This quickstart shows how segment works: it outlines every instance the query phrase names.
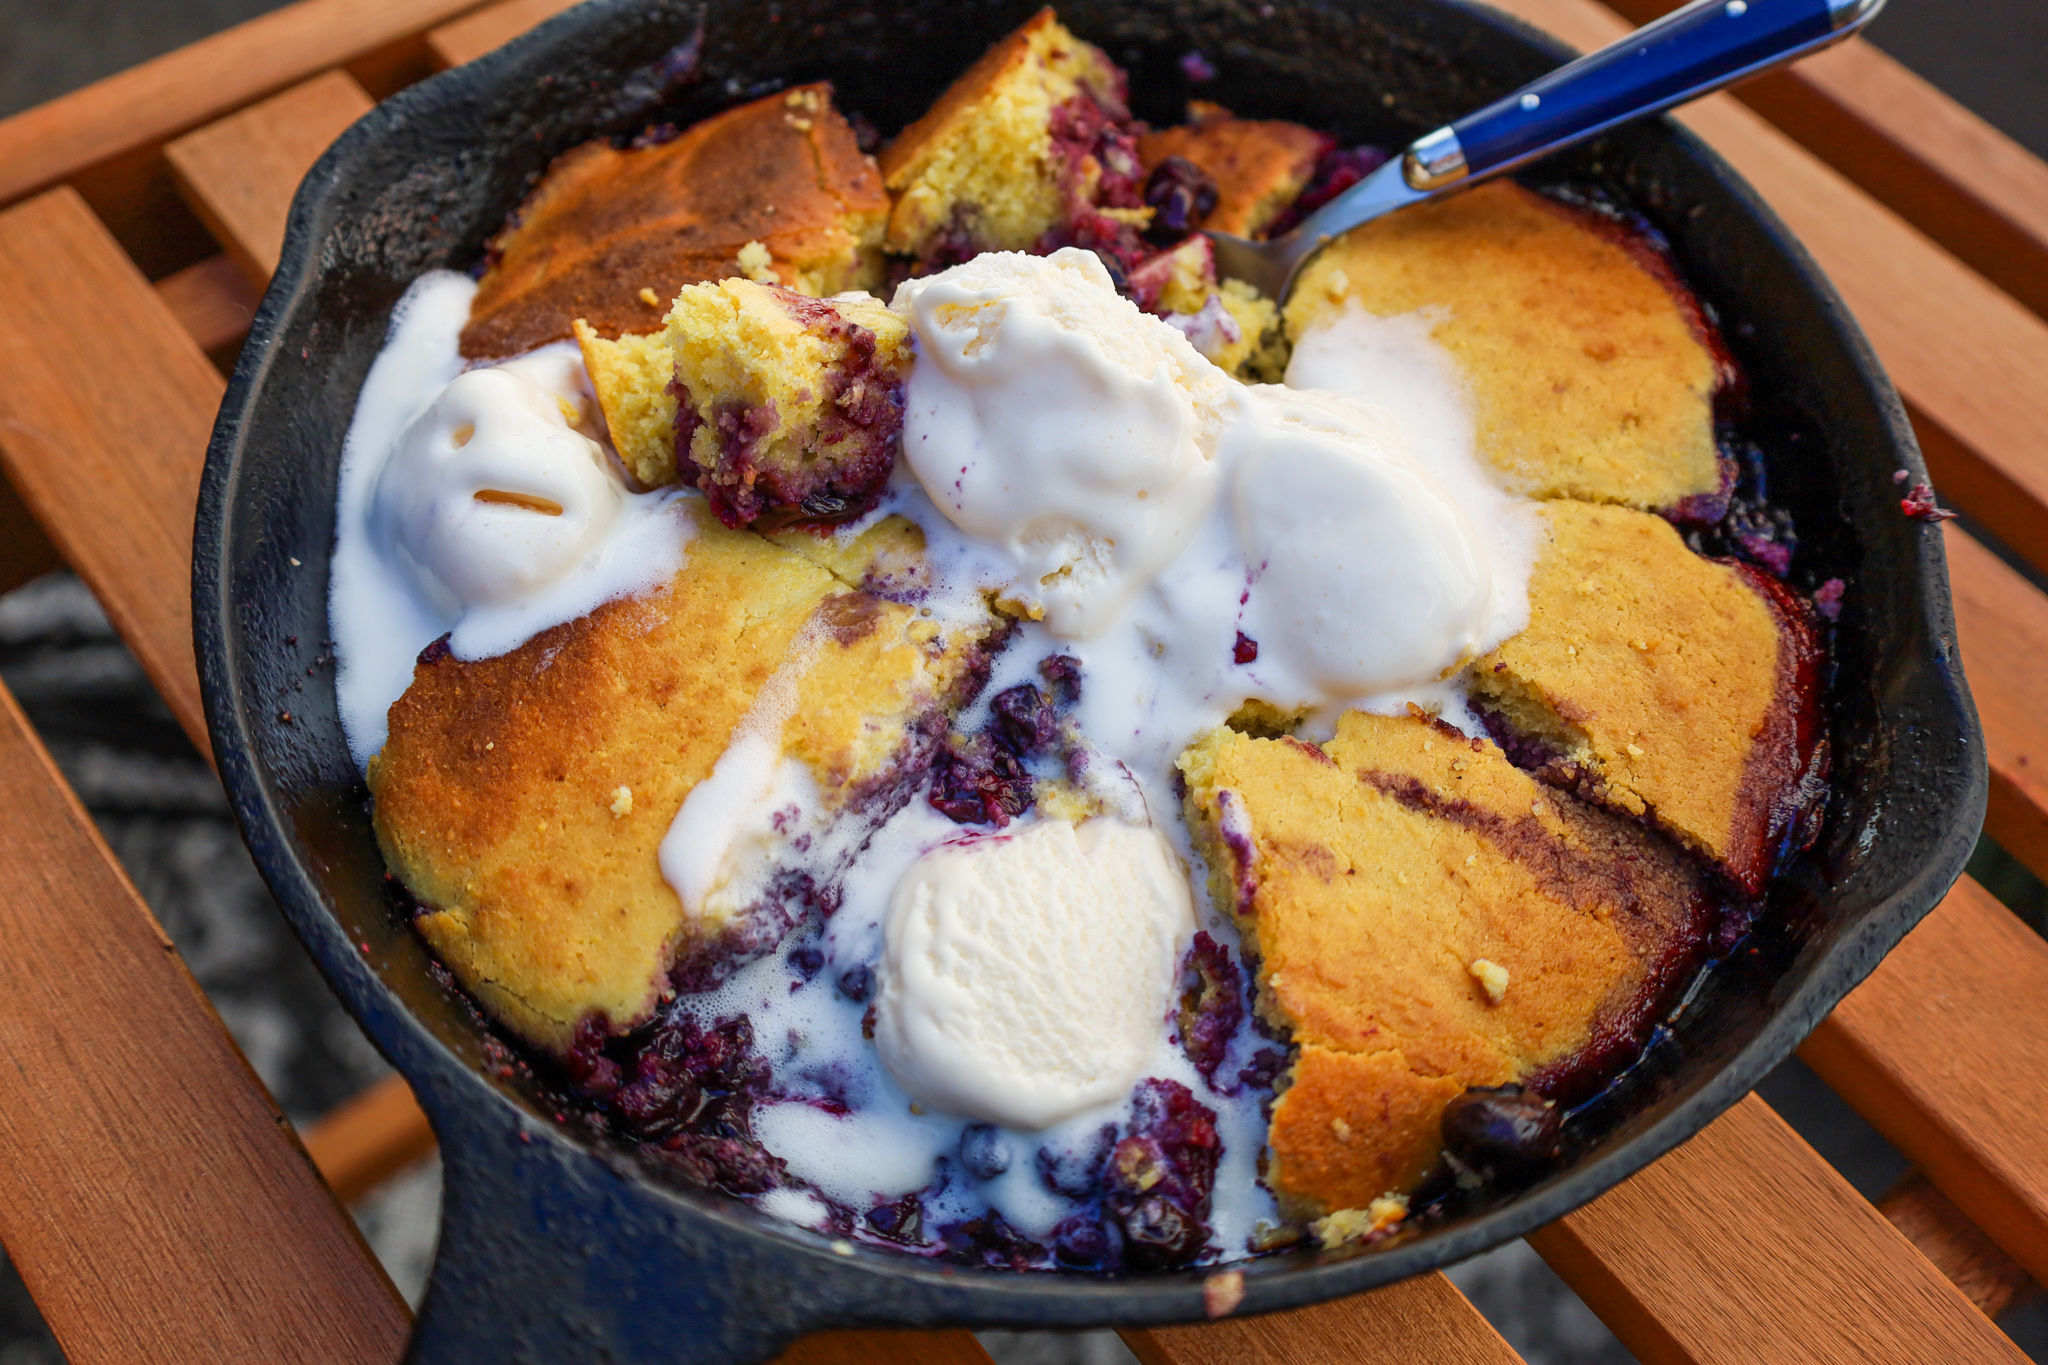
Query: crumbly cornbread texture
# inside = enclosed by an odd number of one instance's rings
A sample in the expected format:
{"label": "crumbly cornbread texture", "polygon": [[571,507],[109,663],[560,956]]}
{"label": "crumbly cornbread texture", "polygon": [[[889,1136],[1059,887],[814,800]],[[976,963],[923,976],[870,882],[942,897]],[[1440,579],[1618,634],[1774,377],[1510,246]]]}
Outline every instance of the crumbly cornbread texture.
{"label": "crumbly cornbread texture", "polygon": [[[912,608],[871,595],[812,558],[719,524],[699,506],[684,565],[670,584],[639,597],[611,602],[502,656],[467,663],[430,648],[390,715],[389,740],[370,766],[375,828],[387,861],[426,908],[417,925],[429,944],[487,1010],[530,1043],[559,1051],[593,1012],[619,1032],[650,1014],[679,949],[701,946],[657,863],[658,847],[687,794],[711,772],[748,707],[778,667],[801,667],[796,704],[782,731],[782,753],[807,765],[829,803],[886,802],[944,728],[940,713],[977,683],[984,632],[943,635]],[[901,527],[838,547],[842,568],[858,568],[863,550],[902,544]]]}
{"label": "crumbly cornbread texture", "polygon": [[1530,625],[1474,666],[1477,692],[1513,729],[1533,738],[1556,759],[1554,775],[1603,805],[1651,818],[1724,867],[1751,892],[1760,891],[1769,870],[1771,848],[1794,809],[1810,760],[1800,740],[1814,702],[1796,684],[1797,665],[1815,649],[1810,630],[1752,570],[1695,555],[1662,517],[1617,507],[1553,501],[1540,508],[1544,533],[1529,585]]}
{"label": "crumbly cornbread texture", "polygon": [[1243,120],[1226,116],[1146,133],[1138,141],[1139,155],[1147,173],[1169,156],[1179,156],[1204,169],[1217,184],[1217,205],[1201,222],[1202,228],[1256,238],[1299,196],[1312,177],[1319,157],[1334,144],[1330,136],[1297,124],[1279,121]]}
{"label": "crumbly cornbread texture", "polygon": [[1589,216],[1504,180],[1382,218],[1346,234],[1307,266],[1285,308],[1286,331],[1293,341],[1349,305],[1384,317],[1442,309],[1432,335],[1453,355],[1471,390],[1478,453],[1502,474],[1511,492],[1537,498],[1567,497],[1656,509],[1720,489],[1711,406],[1717,363],[1696,329],[1689,305]]}
{"label": "crumbly cornbread texture", "polygon": [[741,251],[758,241],[782,283],[815,296],[880,284],[879,244],[890,206],[874,162],[860,151],[851,128],[831,103],[830,85],[806,85],[723,112],[660,144],[619,150],[603,139],[583,144],[561,155],[491,245],[492,264],[482,278],[460,346],[465,357],[503,357],[571,336],[571,321],[580,317],[604,337],[652,331],[662,323],[662,305],[686,284],[743,274]]}
{"label": "crumbly cornbread texture", "polygon": [[[1248,382],[1281,382],[1284,377],[1287,349],[1276,304],[1247,282],[1232,279],[1217,281],[1212,246],[1206,237],[1196,235],[1154,257],[1129,275],[1130,294],[1140,307],[1161,316],[1180,315],[1191,340],[1206,357],[1235,377]],[[1213,314],[1219,309],[1229,324],[1227,333]],[[1213,298],[1216,308],[1204,315]]]}
{"label": "crumbly cornbread texture", "polygon": [[948,233],[970,240],[981,250],[1028,250],[1066,217],[1071,200],[1090,198],[1089,177],[1101,178],[1103,167],[1072,163],[1055,145],[1055,122],[1082,100],[1113,122],[1126,118],[1123,74],[1104,53],[1065,30],[1048,7],[994,46],[951,86],[925,115],[905,129],[880,155],[881,171],[894,200],[885,237],[888,250],[925,259]]}
{"label": "crumbly cornbread texture", "polygon": [[903,422],[903,383],[912,355],[906,321],[865,293],[816,300],[783,287],[735,278],[681,289],[657,338],[628,337],[609,342],[579,320],[575,330],[615,446],[634,477],[649,487],[681,480],[702,489],[727,525],[745,525],[771,509],[831,518],[871,508],[889,478]]}
{"label": "crumbly cornbread texture", "polygon": [[[1326,746],[1215,731],[1182,755],[1188,820],[1213,872],[1213,889],[1260,959],[1256,1007],[1271,1023],[1291,1030],[1299,1052],[1272,1112],[1269,1184],[1296,1213],[1311,1217],[1411,1189],[1439,1159],[1442,1108],[1465,1088],[1527,1078],[1580,1052],[1610,1030],[1632,1027],[1647,985],[1704,914],[1699,884],[1684,860],[1639,827],[1549,788],[1511,765],[1498,747],[1430,720],[1347,714]],[[1469,970],[1478,959],[1504,967],[1513,984],[1496,1003]]]}

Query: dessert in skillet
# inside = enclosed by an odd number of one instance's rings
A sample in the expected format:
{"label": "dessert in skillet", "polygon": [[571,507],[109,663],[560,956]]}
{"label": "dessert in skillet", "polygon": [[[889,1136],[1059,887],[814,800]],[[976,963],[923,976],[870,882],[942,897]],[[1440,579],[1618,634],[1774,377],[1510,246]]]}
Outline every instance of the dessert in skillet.
{"label": "dessert in skillet", "polygon": [[1564,1160],[1577,1107],[1626,1066],[1702,964],[1740,938],[1780,864],[1808,841],[1827,788],[1815,614],[1791,586],[1789,524],[1741,494],[1740,444],[1714,418],[1734,368],[1646,225],[1501,182],[1358,229],[1317,257],[1285,308],[1217,275],[1201,226],[1278,231],[1377,164],[1317,131],[1201,105],[1170,129],[1133,120],[1121,71],[1045,11],[1000,43],[871,160],[823,83],[560,156],[492,243],[479,279],[438,271],[415,283],[364,386],[345,455],[332,602],[344,728],[368,778],[376,833],[421,938],[573,1122],[659,1171],[829,1234],[989,1267],[1119,1272],[1227,1262],[1302,1240],[1371,1244]]}

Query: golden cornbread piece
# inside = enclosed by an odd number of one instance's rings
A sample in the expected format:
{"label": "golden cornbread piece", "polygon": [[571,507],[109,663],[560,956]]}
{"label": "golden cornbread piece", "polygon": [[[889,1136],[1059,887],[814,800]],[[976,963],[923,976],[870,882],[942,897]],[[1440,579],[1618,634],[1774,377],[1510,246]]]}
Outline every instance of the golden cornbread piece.
{"label": "golden cornbread piece", "polygon": [[885,243],[892,252],[924,257],[940,234],[965,229],[983,250],[1027,250],[1065,217],[1070,194],[1088,197],[1088,186],[1069,184],[1069,168],[1054,154],[1052,126],[1054,111],[1076,97],[1091,99],[1115,120],[1125,117],[1123,76],[1105,54],[1065,30],[1048,7],[988,50],[922,117],[905,129],[879,156],[880,169],[893,200]]}
{"label": "golden cornbread piece", "polygon": [[1767,584],[1752,571],[1695,555],[1665,519],[1629,509],[1559,501],[1541,507],[1543,534],[1529,586],[1530,625],[1474,666],[1476,690],[1514,729],[1539,741],[1558,756],[1559,774],[1588,798],[1655,821],[1728,870],[1749,892],[1761,891],[1776,839],[1793,812],[1808,756],[1799,731],[1814,703],[1796,683],[1800,663],[1814,648],[1806,623],[1784,610]]}
{"label": "golden cornbread piece", "polygon": [[1383,317],[1442,309],[1432,333],[1458,364],[1472,395],[1477,453],[1503,475],[1509,491],[1537,498],[1565,497],[1659,509],[1721,487],[1711,408],[1717,365],[1682,298],[1586,216],[1504,180],[1382,218],[1348,233],[1307,266],[1285,308],[1286,331],[1293,342],[1352,306]]}
{"label": "golden cornbread piece", "polygon": [[580,317],[572,326],[613,446],[629,473],[645,489],[676,482],[676,398],[670,387],[675,377],[675,355],[660,332],[606,339]]}
{"label": "golden cornbread piece", "polygon": [[[1424,718],[1390,718],[1352,712],[1324,747],[1216,730],[1181,756],[1189,822],[1212,870],[1214,891],[1260,959],[1256,1007],[1272,1023],[1290,1029],[1300,1052],[1272,1112],[1270,1185],[1294,1209],[1312,1214],[1366,1206],[1377,1196],[1410,1190],[1438,1160],[1441,1110],[1466,1087],[1520,1080],[1570,1060],[1614,1021],[1631,1018],[1643,990],[1704,911],[1696,876],[1680,857],[1632,823],[1582,804],[1511,766],[1499,748]],[[1496,1002],[1469,969],[1480,959],[1504,968],[1513,983]]]}
{"label": "golden cornbread piece", "polygon": [[729,531],[693,501],[694,530],[681,571],[660,590],[607,604],[500,657],[467,662],[430,648],[391,715],[388,741],[369,767],[376,833],[389,865],[427,909],[417,922],[427,942],[488,1011],[532,1044],[560,1050],[593,1012],[619,1032],[647,1017],[678,953],[746,932],[745,922],[693,924],[658,866],[657,849],[689,792],[710,774],[743,717],[779,669],[795,695],[779,736],[782,756],[802,762],[832,811],[876,797],[939,728],[935,718],[973,678],[982,638],[972,630],[946,638],[911,608],[850,589],[823,566],[749,533]]}
{"label": "golden cornbread piece", "polygon": [[580,319],[574,329],[616,449],[636,479],[649,487],[681,480],[702,489],[727,525],[747,524],[768,510],[803,510],[814,516],[842,516],[871,507],[888,479],[900,439],[904,380],[912,355],[907,323],[877,300],[860,292],[816,300],[785,288],[736,278],[689,286],[677,293],[658,338],[628,337],[609,342]]}
{"label": "golden cornbread piece", "polygon": [[460,345],[465,357],[507,357],[571,335],[572,320],[583,317],[603,337],[652,331],[661,324],[663,306],[683,285],[743,274],[742,249],[757,243],[780,282],[809,294],[824,295],[880,283],[879,245],[889,206],[877,169],[831,102],[831,86],[822,82],[784,92],[717,114],[659,145],[620,150],[600,138],[560,155],[491,245],[494,261],[481,280]]}
{"label": "golden cornbread piece", "polygon": [[1319,158],[1333,143],[1327,135],[1297,124],[1279,121],[1244,120],[1225,116],[1145,133],[1138,141],[1139,156],[1147,174],[1168,156],[1180,156],[1205,170],[1218,186],[1217,206],[1199,223],[1202,228],[1250,238],[1261,236],[1276,217],[1293,203],[1309,183]]}

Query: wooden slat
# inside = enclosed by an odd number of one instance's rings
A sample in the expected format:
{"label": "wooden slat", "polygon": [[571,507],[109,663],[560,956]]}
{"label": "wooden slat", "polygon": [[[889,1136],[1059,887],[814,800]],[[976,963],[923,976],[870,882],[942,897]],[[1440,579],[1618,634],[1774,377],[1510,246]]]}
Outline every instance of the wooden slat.
{"label": "wooden slat", "polygon": [[437,65],[443,69],[463,64],[493,50],[575,4],[578,0],[504,0],[475,13],[435,29],[428,36],[428,47]]}
{"label": "wooden slat", "polygon": [[990,1365],[990,1356],[969,1331],[957,1330],[868,1330],[820,1333],[802,1338],[777,1358],[776,1365]]}
{"label": "wooden slat", "polygon": [[1126,1330],[1120,1334],[1144,1365],[1516,1365],[1522,1359],[1442,1274],[1428,1274],[1362,1295],[1281,1313],[1180,1327]]}
{"label": "wooden slat", "polygon": [[0,204],[30,195],[135,151],[155,148],[183,133],[326,69],[348,64],[471,9],[477,0],[303,0],[0,121]]}
{"label": "wooden slat", "polygon": [[371,109],[374,101],[350,75],[339,70],[328,72],[188,134],[167,146],[165,154],[189,203],[235,263],[259,286],[267,283],[281,255],[289,209],[297,186],[317,159],[347,128]]}
{"label": "wooden slat", "polygon": [[2048,1280],[2048,1030],[2041,1021],[2048,1002],[2048,945],[1975,883],[1965,879],[1810,1037],[1800,1055],[1995,1242],[2039,1280]]}
{"label": "wooden slat", "polygon": [[2048,879],[2048,597],[1979,543],[1951,524],[1946,535],[1959,643],[1966,676],[1985,732],[1992,783],[1985,829],[2038,876]]}
{"label": "wooden slat", "polygon": [[404,1079],[394,1075],[377,1082],[333,1110],[307,1129],[303,1138],[309,1155],[337,1198],[346,1204],[355,1201],[400,1171],[430,1154],[436,1146],[434,1135]]}
{"label": "wooden slat", "polygon": [[186,1364],[193,1361],[386,1365],[397,1357],[408,1327],[405,1307],[318,1176],[83,810],[65,787],[11,696],[0,686],[0,939],[0,1238],[73,1365]]}
{"label": "wooden slat", "polygon": [[[1678,114],[1741,172],[1800,237],[1848,302],[1905,398],[1942,494],[2036,563],[2048,566],[2048,384],[2048,325],[1725,93],[1695,103]],[[1627,31],[1627,22],[1592,0],[1500,0],[1501,7],[1581,47],[1599,46]]]}
{"label": "wooden slat", "polygon": [[[1866,40],[1856,38],[1786,69],[1736,87],[1735,96],[1993,283],[2038,314],[2048,314],[2048,165]],[[1670,0],[1614,0],[1611,6],[1633,22],[1644,23],[1676,7]]]}
{"label": "wooden slat", "polygon": [[237,350],[251,323],[262,294],[245,272],[223,253],[209,258],[158,281],[155,287],[167,308],[203,351],[219,363],[231,348]]}
{"label": "wooden slat", "polygon": [[191,523],[204,451],[224,385],[222,377],[78,196],[64,187],[0,213],[0,458],[13,485],[70,563],[85,579],[197,747],[208,749],[192,648],[189,604]]}
{"label": "wooden slat", "polygon": [[1928,1179],[1917,1172],[1911,1172],[1877,1202],[1880,1212],[1987,1317],[1994,1319],[2040,1290],[2030,1274],[1970,1220]]}
{"label": "wooden slat", "polygon": [[1530,1237],[1531,1243],[1644,1365],[1802,1365],[1923,1365],[1929,1361],[2022,1362],[2027,1357],[1754,1094],[1683,1146],[1599,1199]]}

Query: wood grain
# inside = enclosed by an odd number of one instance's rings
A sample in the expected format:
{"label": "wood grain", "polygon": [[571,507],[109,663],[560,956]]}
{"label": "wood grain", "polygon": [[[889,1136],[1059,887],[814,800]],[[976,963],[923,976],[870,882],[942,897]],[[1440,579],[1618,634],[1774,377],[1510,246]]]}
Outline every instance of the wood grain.
{"label": "wood grain", "polygon": [[1799,1054],[1975,1223],[2038,1280],[2048,1279],[2048,1031],[2041,1023],[2048,998],[2048,945],[1974,882],[1964,879],[1808,1040]]}
{"label": "wood grain", "polygon": [[289,209],[297,187],[317,159],[347,128],[373,107],[374,101],[346,71],[329,71],[171,142],[164,151],[187,201],[228,254],[257,286],[267,285],[281,255]]}
{"label": "wood grain", "polygon": [[72,1365],[134,1365],[138,1362],[354,1362],[388,1365],[403,1346],[408,1320],[404,1306],[329,1193],[86,815],[65,787],[11,696],[0,686],[0,942],[0,1174],[0,1236]]}
{"label": "wood grain", "polygon": [[2022,1362],[2027,1357],[1756,1096],[1751,1095],[1678,1150],[1585,1207],[1531,1236],[1529,1241],[1644,1365],[1923,1365],[1929,1361]]}
{"label": "wood grain", "polygon": [[85,579],[196,746],[208,750],[191,640],[190,603],[191,526],[203,456],[224,384],[215,367],[74,191],[62,187],[0,214],[0,420],[0,458],[14,487],[74,569]]}
{"label": "wood grain", "polygon": [[[2048,314],[2048,165],[1872,44],[1859,38],[1733,89],[1734,96],[2036,314]],[[1634,23],[1644,23],[1676,7],[1668,0],[1611,0],[1611,6]]]}
{"label": "wood grain", "polygon": [[240,267],[224,253],[208,258],[156,282],[155,288],[172,315],[219,368],[228,369],[247,332],[262,294]]}
{"label": "wood grain", "polygon": [[427,44],[438,67],[444,69],[463,64],[493,50],[575,4],[578,0],[503,0],[463,18],[436,28],[428,35]]}
{"label": "wood grain", "polygon": [[0,121],[0,204],[30,195],[121,156],[158,147],[174,137],[329,68],[348,64],[472,9],[477,0],[302,0]]}
{"label": "wood grain", "polygon": [[1144,1365],[1517,1365],[1521,1358],[1442,1274],[1428,1274],[1364,1294],[1276,1314],[1223,1320],[1194,1326],[1126,1330],[1120,1334]]}
{"label": "wood grain", "polygon": [[[2048,567],[2048,384],[2048,323],[1999,290],[1734,99],[1723,93],[1687,106],[1677,117],[1705,138],[1756,188],[1801,239],[1844,297],[1906,400],[1944,500],[1967,510],[2031,561]],[[1627,31],[1627,22],[1593,0],[1500,0],[1500,7],[1581,47],[1599,46]]]}
{"label": "wood grain", "polygon": [[1952,523],[1945,536],[1960,650],[1964,669],[1985,733],[1992,782],[1986,829],[2003,847],[2041,877],[2048,880],[2048,596]]}
{"label": "wood grain", "polygon": [[1986,1316],[1993,1319],[2040,1291],[2032,1276],[1974,1224],[1938,1188],[1918,1172],[1910,1172],[1878,1201],[1879,1211]]}
{"label": "wood grain", "polygon": [[802,1338],[776,1359],[776,1365],[990,1365],[990,1357],[971,1332],[960,1330],[867,1330],[820,1333]]}

